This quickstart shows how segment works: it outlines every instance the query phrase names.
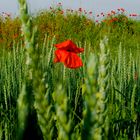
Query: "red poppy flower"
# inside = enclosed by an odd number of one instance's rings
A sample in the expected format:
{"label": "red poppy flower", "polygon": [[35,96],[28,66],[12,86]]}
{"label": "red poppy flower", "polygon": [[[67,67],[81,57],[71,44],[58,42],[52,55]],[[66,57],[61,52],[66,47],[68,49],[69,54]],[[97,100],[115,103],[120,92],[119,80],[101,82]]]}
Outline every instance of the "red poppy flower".
{"label": "red poppy flower", "polygon": [[124,12],[125,12],[125,9],[124,8],[120,8],[121,11]]}
{"label": "red poppy flower", "polygon": [[89,13],[91,16],[92,12],[92,11],[90,11]]}
{"label": "red poppy flower", "polygon": [[60,62],[64,63],[65,66],[69,68],[78,68],[82,66],[83,66],[83,64],[81,58],[76,54],[83,52],[84,50],[83,48],[79,48],[70,40],[66,40],[68,41],[61,42],[63,43],[55,44],[55,46],[57,49],[55,52],[55,57],[54,61],[55,63]]}
{"label": "red poppy flower", "polygon": [[116,14],[116,13],[113,9],[111,12],[112,14]]}
{"label": "red poppy flower", "polygon": [[82,12],[82,8],[78,8],[80,9],[77,11]]}

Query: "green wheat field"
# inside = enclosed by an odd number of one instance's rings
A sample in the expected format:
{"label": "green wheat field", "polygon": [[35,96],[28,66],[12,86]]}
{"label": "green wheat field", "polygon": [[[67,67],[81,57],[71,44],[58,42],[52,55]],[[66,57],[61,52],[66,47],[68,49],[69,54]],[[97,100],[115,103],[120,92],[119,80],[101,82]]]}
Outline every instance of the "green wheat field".
{"label": "green wheat field", "polygon": [[[125,11],[113,13],[109,16],[104,16],[102,21],[94,20],[80,10],[76,11],[68,9],[64,12],[62,5],[58,5],[47,10],[40,11],[35,14],[30,15],[26,0],[19,0],[19,16],[13,18],[8,15],[6,17],[0,16],[0,140],[140,140],[140,52],[140,21],[125,15]],[[80,48],[84,48],[84,52],[79,54],[84,66],[74,69],[67,68],[63,63],[54,63],[55,49],[54,45],[62,42],[70,38]]]}

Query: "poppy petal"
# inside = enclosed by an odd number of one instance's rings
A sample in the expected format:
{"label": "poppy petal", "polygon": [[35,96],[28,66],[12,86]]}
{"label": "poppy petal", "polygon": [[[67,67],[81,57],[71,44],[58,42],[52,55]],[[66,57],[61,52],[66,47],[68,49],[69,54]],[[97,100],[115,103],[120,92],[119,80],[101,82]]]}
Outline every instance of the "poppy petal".
{"label": "poppy petal", "polygon": [[55,56],[54,61],[55,63],[59,62],[63,62],[63,64],[66,60],[68,56],[68,53],[70,53],[65,50],[64,50],[59,49],[55,51]]}
{"label": "poppy petal", "polygon": [[82,60],[80,58],[77,54],[72,52],[68,52],[64,50],[59,50],[61,49],[55,51],[55,57],[54,61],[55,63],[60,62],[64,63],[65,66],[69,68],[78,68],[82,66],[83,66]]}
{"label": "poppy petal", "polygon": [[69,52],[69,53],[66,59],[65,60],[64,65],[69,68],[78,68],[82,66],[83,66],[83,64],[81,58],[75,53]]}
{"label": "poppy petal", "polygon": [[73,52],[78,53],[82,52],[85,50],[82,48],[78,48],[75,43],[74,43],[70,40],[68,40],[61,43],[57,44],[55,44],[55,46],[56,48],[65,50],[69,52]]}

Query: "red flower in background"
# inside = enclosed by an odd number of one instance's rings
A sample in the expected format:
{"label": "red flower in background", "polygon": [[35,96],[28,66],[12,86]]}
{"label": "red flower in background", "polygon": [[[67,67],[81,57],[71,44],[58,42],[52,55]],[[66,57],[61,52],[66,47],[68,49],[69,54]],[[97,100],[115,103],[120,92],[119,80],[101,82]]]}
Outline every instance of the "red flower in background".
{"label": "red flower in background", "polygon": [[125,12],[125,9],[124,8],[120,8],[121,11],[124,12]]}
{"label": "red flower in background", "polygon": [[79,8],[78,11],[81,12],[82,12],[82,8]]}
{"label": "red flower in background", "polygon": [[117,13],[113,10],[110,12],[115,15]]}
{"label": "red flower in background", "polygon": [[117,10],[120,11],[119,7]]}
{"label": "red flower in background", "polygon": [[92,11],[90,11],[89,14],[92,15]]}
{"label": "red flower in background", "polygon": [[81,58],[76,54],[83,52],[84,50],[83,48],[79,48],[70,40],[66,40],[68,41],[61,42],[63,43],[55,44],[55,46],[57,49],[55,52],[55,57],[54,61],[55,63],[60,62],[64,63],[65,66],[69,68],[74,68],[72,69],[78,68],[82,66],[83,66],[83,64]]}

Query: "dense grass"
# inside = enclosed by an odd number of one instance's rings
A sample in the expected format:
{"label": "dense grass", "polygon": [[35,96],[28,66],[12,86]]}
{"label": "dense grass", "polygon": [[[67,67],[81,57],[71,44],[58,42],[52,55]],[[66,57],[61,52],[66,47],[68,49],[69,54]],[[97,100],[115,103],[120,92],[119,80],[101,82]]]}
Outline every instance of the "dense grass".
{"label": "dense grass", "polygon": [[[21,139],[35,139],[39,140],[42,139],[47,140],[56,139],[64,140],[66,139],[71,140],[79,139],[84,140],[113,139],[131,139],[137,140],[140,136],[140,126],[139,122],[140,114],[140,75],[139,77],[140,70],[139,53],[140,37],[139,22],[128,18],[123,14],[119,15],[115,15],[119,20],[110,23],[110,18],[106,17],[106,21],[104,21],[99,24],[88,18],[82,13],[78,12],[62,14],[62,6],[55,9],[41,12],[34,16],[29,17],[26,10],[22,8],[21,17],[23,26],[22,31],[24,35],[21,34],[21,22],[18,17],[13,19],[9,17],[5,19],[0,19],[0,42],[0,103],[0,139],[10,140]],[[80,55],[83,61],[84,66],[78,69],[68,69],[62,63],[54,64],[53,61],[55,49],[53,45],[67,39],[71,39],[80,47],[84,47],[85,51]],[[37,31],[34,29],[37,25]],[[24,18],[22,17],[24,13]]]}

